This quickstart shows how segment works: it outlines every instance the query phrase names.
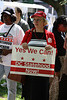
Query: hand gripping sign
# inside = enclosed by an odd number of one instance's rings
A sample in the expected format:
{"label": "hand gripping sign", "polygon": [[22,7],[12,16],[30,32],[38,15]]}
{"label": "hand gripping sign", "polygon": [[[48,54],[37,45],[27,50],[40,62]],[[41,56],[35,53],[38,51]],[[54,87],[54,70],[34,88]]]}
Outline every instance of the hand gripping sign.
{"label": "hand gripping sign", "polygon": [[53,77],[54,75],[54,71],[55,61],[56,49],[54,48],[50,49],[52,50],[48,50],[46,51],[44,47],[35,47],[29,46],[28,50],[23,49],[22,46],[17,45],[13,45],[12,56],[11,64],[11,68],[10,73],[13,74],[28,75],[38,76],[49,77]]}

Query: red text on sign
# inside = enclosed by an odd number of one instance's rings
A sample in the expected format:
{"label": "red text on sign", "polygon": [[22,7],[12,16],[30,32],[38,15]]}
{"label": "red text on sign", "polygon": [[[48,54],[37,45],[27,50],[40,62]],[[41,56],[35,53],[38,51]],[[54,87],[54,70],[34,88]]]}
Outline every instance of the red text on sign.
{"label": "red text on sign", "polygon": [[27,50],[17,47],[19,48],[15,47],[16,52],[20,52],[21,54],[21,52],[25,53],[26,51]]}

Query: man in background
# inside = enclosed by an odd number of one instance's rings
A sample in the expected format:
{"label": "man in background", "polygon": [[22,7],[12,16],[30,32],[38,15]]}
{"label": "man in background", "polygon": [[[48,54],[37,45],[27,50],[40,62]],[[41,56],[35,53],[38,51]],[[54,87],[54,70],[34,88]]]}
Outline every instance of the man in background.
{"label": "man in background", "polygon": [[[63,73],[64,65],[64,61],[66,52],[65,48],[62,46],[64,46],[65,36],[67,29],[67,16],[65,15],[60,15],[55,21],[53,24],[53,28],[52,32],[54,33],[56,42],[57,50],[58,52],[56,57],[55,66],[55,76],[51,84],[50,91],[50,93],[51,95],[49,100],[58,100],[58,95],[62,98],[64,96],[62,95],[61,94],[62,87],[61,83],[62,85],[61,80]],[[67,99],[59,99],[60,100],[67,100]]]}
{"label": "man in background", "polygon": [[19,7],[15,7],[15,11],[17,18],[17,19],[15,23],[19,25],[20,27],[21,25],[21,27],[24,31],[25,32],[29,29],[30,29],[29,25],[28,24],[25,20],[22,19],[22,11]]}

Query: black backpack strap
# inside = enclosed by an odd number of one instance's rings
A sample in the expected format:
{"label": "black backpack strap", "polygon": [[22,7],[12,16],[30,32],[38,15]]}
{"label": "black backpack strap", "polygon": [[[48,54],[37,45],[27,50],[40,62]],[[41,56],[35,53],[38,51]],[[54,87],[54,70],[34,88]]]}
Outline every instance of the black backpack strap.
{"label": "black backpack strap", "polygon": [[3,35],[4,37],[8,37],[7,36],[12,28],[15,24],[12,24],[12,25],[8,31],[8,32]]}

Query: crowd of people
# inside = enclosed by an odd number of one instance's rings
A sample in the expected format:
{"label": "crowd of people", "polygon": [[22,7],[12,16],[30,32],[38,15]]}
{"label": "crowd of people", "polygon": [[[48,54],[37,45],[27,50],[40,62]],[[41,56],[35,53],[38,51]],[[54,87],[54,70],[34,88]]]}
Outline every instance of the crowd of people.
{"label": "crowd of people", "polygon": [[[47,16],[43,11],[38,11],[34,13],[31,17],[33,20],[33,28],[30,29],[29,25],[26,21],[22,19],[22,13],[21,9],[17,7],[15,9],[15,13],[14,10],[11,8],[7,7],[6,10],[5,8],[1,14],[1,20],[3,24],[0,27],[0,33],[4,39],[7,38],[12,40],[11,44],[8,40],[9,44],[9,46],[7,50],[5,47],[0,48],[0,81],[5,73],[5,76],[6,74],[7,80],[6,78],[7,82],[8,96],[7,100],[14,100],[16,99],[17,83],[16,81],[9,79],[8,80],[8,76],[10,72],[11,61],[12,49],[12,45],[23,45],[21,46],[25,49],[28,49],[28,43],[32,41],[32,39],[41,41],[41,44],[39,46],[40,48],[43,43],[43,40],[45,40],[45,43],[44,48],[47,50],[49,50],[53,48],[57,49],[56,50],[55,65],[55,73],[53,78],[38,76],[34,76],[26,75],[25,78],[25,83],[24,85],[22,81],[22,99],[24,95],[25,100],[66,100],[67,98],[66,92],[67,88],[67,84],[66,86],[67,80],[67,73],[66,69],[67,49],[66,51],[67,47],[67,17],[66,15],[62,15],[57,18],[53,24],[52,32],[48,31],[49,24],[47,28],[46,25],[46,21],[48,25],[48,23],[46,19],[46,15]],[[54,99],[50,99],[50,94],[49,92],[50,88],[53,84],[55,77],[57,77],[58,81],[59,88],[57,92],[58,92],[57,99],[55,97],[54,98],[52,93],[51,95],[51,97]],[[6,46],[7,47],[7,42],[1,41],[2,44],[3,42]],[[54,84],[54,88],[52,88],[51,91],[51,93],[56,86]],[[51,39],[51,41],[48,40]],[[56,94],[55,91],[54,93]],[[38,44],[37,45],[38,47]]]}

